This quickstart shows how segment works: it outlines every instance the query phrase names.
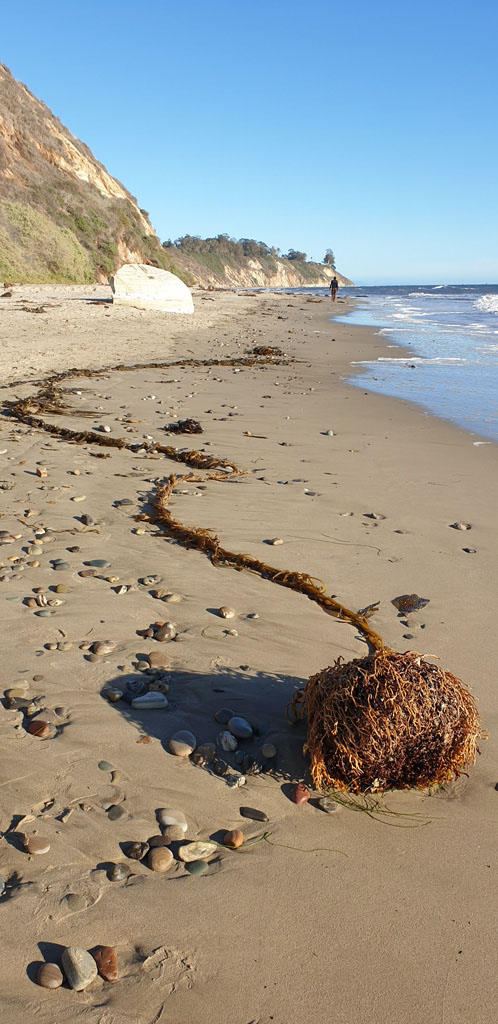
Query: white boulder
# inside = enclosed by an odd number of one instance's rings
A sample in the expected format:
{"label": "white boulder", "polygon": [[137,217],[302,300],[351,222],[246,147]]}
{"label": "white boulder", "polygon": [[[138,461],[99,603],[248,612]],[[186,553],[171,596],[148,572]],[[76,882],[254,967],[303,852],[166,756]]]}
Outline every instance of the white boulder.
{"label": "white boulder", "polygon": [[165,270],[151,266],[140,264],[124,264],[110,280],[114,303],[130,305],[142,309],[154,309],[158,311],[193,314],[194,307],[191,293],[187,286],[175,275]]}

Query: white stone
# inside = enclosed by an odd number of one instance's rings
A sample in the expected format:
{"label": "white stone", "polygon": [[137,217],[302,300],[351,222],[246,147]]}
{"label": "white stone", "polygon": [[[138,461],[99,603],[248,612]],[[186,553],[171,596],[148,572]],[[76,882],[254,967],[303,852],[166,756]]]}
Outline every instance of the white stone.
{"label": "white stone", "polygon": [[238,746],[236,737],[230,732],[227,730],[221,730],[217,737],[217,742],[219,747],[226,752],[232,752],[237,749],[237,745]]}
{"label": "white stone", "polygon": [[164,827],[175,825],[182,829],[184,833],[186,832],[188,827],[186,817],[182,811],[174,808],[163,808],[158,810],[157,815],[158,820],[161,826]]}
{"label": "white stone", "polygon": [[183,282],[175,275],[165,270],[151,266],[140,264],[124,264],[110,280],[114,303],[130,305],[142,309],[148,309],[167,312],[192,314],[194,310],[191,292]]}
{"label": "white stone", "polygon": [[191,863],[195,861],[204,860],[216,853],[218,847],[216,843],[211,841],[194,841],[178,848],[178,858],[186,863]]}
{"label": "white stone", "polygon": [[168,701],[165,695],[157,691],[149,691],[144,694],[132,699],[131,706],[136,709],[149,710],[168,707]]}

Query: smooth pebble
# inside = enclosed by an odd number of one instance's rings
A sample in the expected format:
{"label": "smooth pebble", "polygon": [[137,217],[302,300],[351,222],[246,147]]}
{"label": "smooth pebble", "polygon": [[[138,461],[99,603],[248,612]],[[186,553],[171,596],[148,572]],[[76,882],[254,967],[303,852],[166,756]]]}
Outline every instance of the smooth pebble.
{"label": "smooth pebble", "polygon": [[143,859],[149,851],[149,844],[146,842],[131,842],[125,845],[125,853],[127,857],[138,861]]}
{"label": "smooth pebble", "polygon": [[205,860],[210,856],[215,853],[218,848],[216,842],[206,841],[194,841],[179,847],[178,856],[181,861],[188,863],[195,861]]}
{"label": "smooth pebble", "polygon": [[209,870],[209,864],[205,861],[193,861],[185,864],[185,868],[188,873],[194,876],[201,875]]}
{"label": "smooth pebble", "polygon": [[36,736],[40,739],[45,738],[50,735],[50,724],[43,720],[37,719],[36,721],[32,721],[28,726],[27,731],[32,735]]}
{"label": "smooth pebble", "polygon": [[209,743],[198,746],[192,756],[192,760],[196,765],[201,766],[211,764],[216,756],[216,749],[215,744]]}
{"label": "smooth pebble", "polygon": [[261,749],[261,754],[264,758],[268,759],[272,759],[276,757],[277,753],[277,748],[271,743],[264,743]]}
{"label": "smooth pebble", "polygon": [[168,747],[171,753],[180,757],[187,757],[195,751],[196,743],[196,738],[192,733],[186,730],[180,730],[171,737],[168,743]]}
{"label": "smooth pebble", "polygon": [[63,982],[63,975],[59,967],[53,963],[44,963],[39,968],[37,974],[37,981],[40,986],[49,989],[55,989],[60,987]]}
{"label": "smooth pebble", "polygon": [[127,818],[127,812],[124,807],[120,804],[112,805],[108,811],[108,818],[113,821],[118,820],[126,816]]}
{"label": "smooth pebble", "polygon": [[147,656],[148,665],[152,668],[163,669],[169,669],[171,663],[168,655],[162,651],[154,651],[148,653]]}
{"label": "smooth pebble", "polygon": [[101,946],[92,954],[97,966],[98,974],[108,982],[112,983],[118,980],[118,967],[116,950],[111,946]]}
{"label": "smooth pebble", "polygon": [[32,855],[43,855],[49,852],[50,848],[50,844],[47,839],[37,836],[25,836],[24,841],[24,846],[27,852]]}
{"label": "smooth pebble", "polygon": [[214,720],[220,724],[226,725],[231,718],[235,717],[235,712],[228,708],[222,708],[215,712]]}
{"label": "smooth pebble", "polygon": [[297,783],[292,787],[291,794],[291,798],[294,803],[300,805],[308,802],[311,795],[309,789],[302,783]]}
{"label": "smooth pebble", "polygon": [[[162,834],[160,835],[155,835],[149,838],[148,842],[150,849],[167,846],[169,845],[171,841],[167,835]],[[182,839],[184,834],[181,831],[179,838]]]}
{"label": "smooth pebble", "polygon": [[158,822],[162,827],[173,825],[179,826],[183,831],[185,833],[188,827],[186,818],[183,812],[180,810],[172,808],[163,808],[158,810],[157,815]]}
{"label": "smooth pebble", "polygon": [[148,855],[148,864],[151,870],[157,872],[165,872],[169,870],[173,864],[174,860],[172,852],[167,846],[151,848]]}
{"label": "smooth pebble", "polygon": [[251,725],[245,718],[236,716],[229,720],[228,725],[228,729],[237,739],[247,740],[253,737],[253,730]]}
{"label": "smooth pebble", "polygon": [[223,837],[223,845],[232,849],[236,849],[242,846],[244,841],[244,836],[241,830],[236,829],[234,830],[230,830],[225,833]]}
{"label": "smooth pebble", "polygon": [[258,821],[263,822],[267,822],[269,819],[265,812],[259,810],[248,806],[241,806],[239,812],[241,816],[249,819]]}
{"label": "smooth pebble", "polygon": [[132,699],[131,706],[136,709],[149,710],[164,708],[168,706],[168,701],[166,696],[162,693],[158,691],[149,691],[139,696]]}
{"label": "smooth pebble", "polygon": [[108,872],[108,876],[111,881],[121,881],[127,878],[129,873],[129,872],[125,864],[117,863],[112,865]]}
{"label": "smooth pebble", "polygon": [[92,653],[101,656],[107,655],[113,653],[117,645],[114,641],[107,640],[105,641],[97,641],[92,644],[91,649]]}
{"label": "smooth pebble", "polygon": [[180,825],[166,825],[163,829],[162,839],[166,845],[169,845],[170,843],[180,841],[184,839],[186,830]]}
{"label": "smooth pebble", "polygon": [[93,957],[86,950],[75,947],[66,947],[62,954],[62,964],[68,983],[73,990],[80,991],[85,989],[96,979],[98,972],[97,965]]}
{"label": "smooth pebble", "polygon": [[159,642],[166,642],[174,640],[177,634],[176,628],[174,624],[170,622],[168,622],[161,626],[157,629],[154,635],[155,640]]}
{"label": "smooth pebble", "polygon": [[236,613],[234,609],[226,606],[221,606],[218,610],[218,614],[225,619],[230,619],[234,617]]}

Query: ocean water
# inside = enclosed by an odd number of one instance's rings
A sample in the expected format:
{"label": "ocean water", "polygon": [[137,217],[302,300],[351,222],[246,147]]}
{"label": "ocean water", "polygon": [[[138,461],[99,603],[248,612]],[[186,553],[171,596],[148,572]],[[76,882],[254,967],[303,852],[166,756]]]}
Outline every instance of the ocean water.
{"label": "ocean water", "polygon": [[[350,383],[354,386],[418,403],[437,416],[445,418],[474,433],[498,443],[498,285],[352,287],[340,289],[339,296],[357,298],[357,307],[348,315],[334,317],[340,322],[376,327],[392,349],[392,356],[358,364],[364,371],[351,377]],[[400,355],[397,349],[401,344],[411,355]],[[314,289],[318,293],[325,293],[324,289]]]}

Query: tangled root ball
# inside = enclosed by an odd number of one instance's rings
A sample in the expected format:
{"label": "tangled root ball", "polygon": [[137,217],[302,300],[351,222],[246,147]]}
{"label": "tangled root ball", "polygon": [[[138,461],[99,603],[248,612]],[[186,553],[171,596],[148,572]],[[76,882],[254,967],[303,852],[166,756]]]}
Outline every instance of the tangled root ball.
{"label": "tangled root ball", "polygon": [[455,779],[475,762],[479,738],[483,736],[475,701],[462,681],[414,652],[399,653],[381,650],[371,655],[345,663],[339,661],[310,678],[300,697],[301,708],[308,720],[307,745],[311,760],[311,773],[316,786],[321,790],[331,788],[360,792],[371,789],[378,792],[390,788],[423,788]]}

